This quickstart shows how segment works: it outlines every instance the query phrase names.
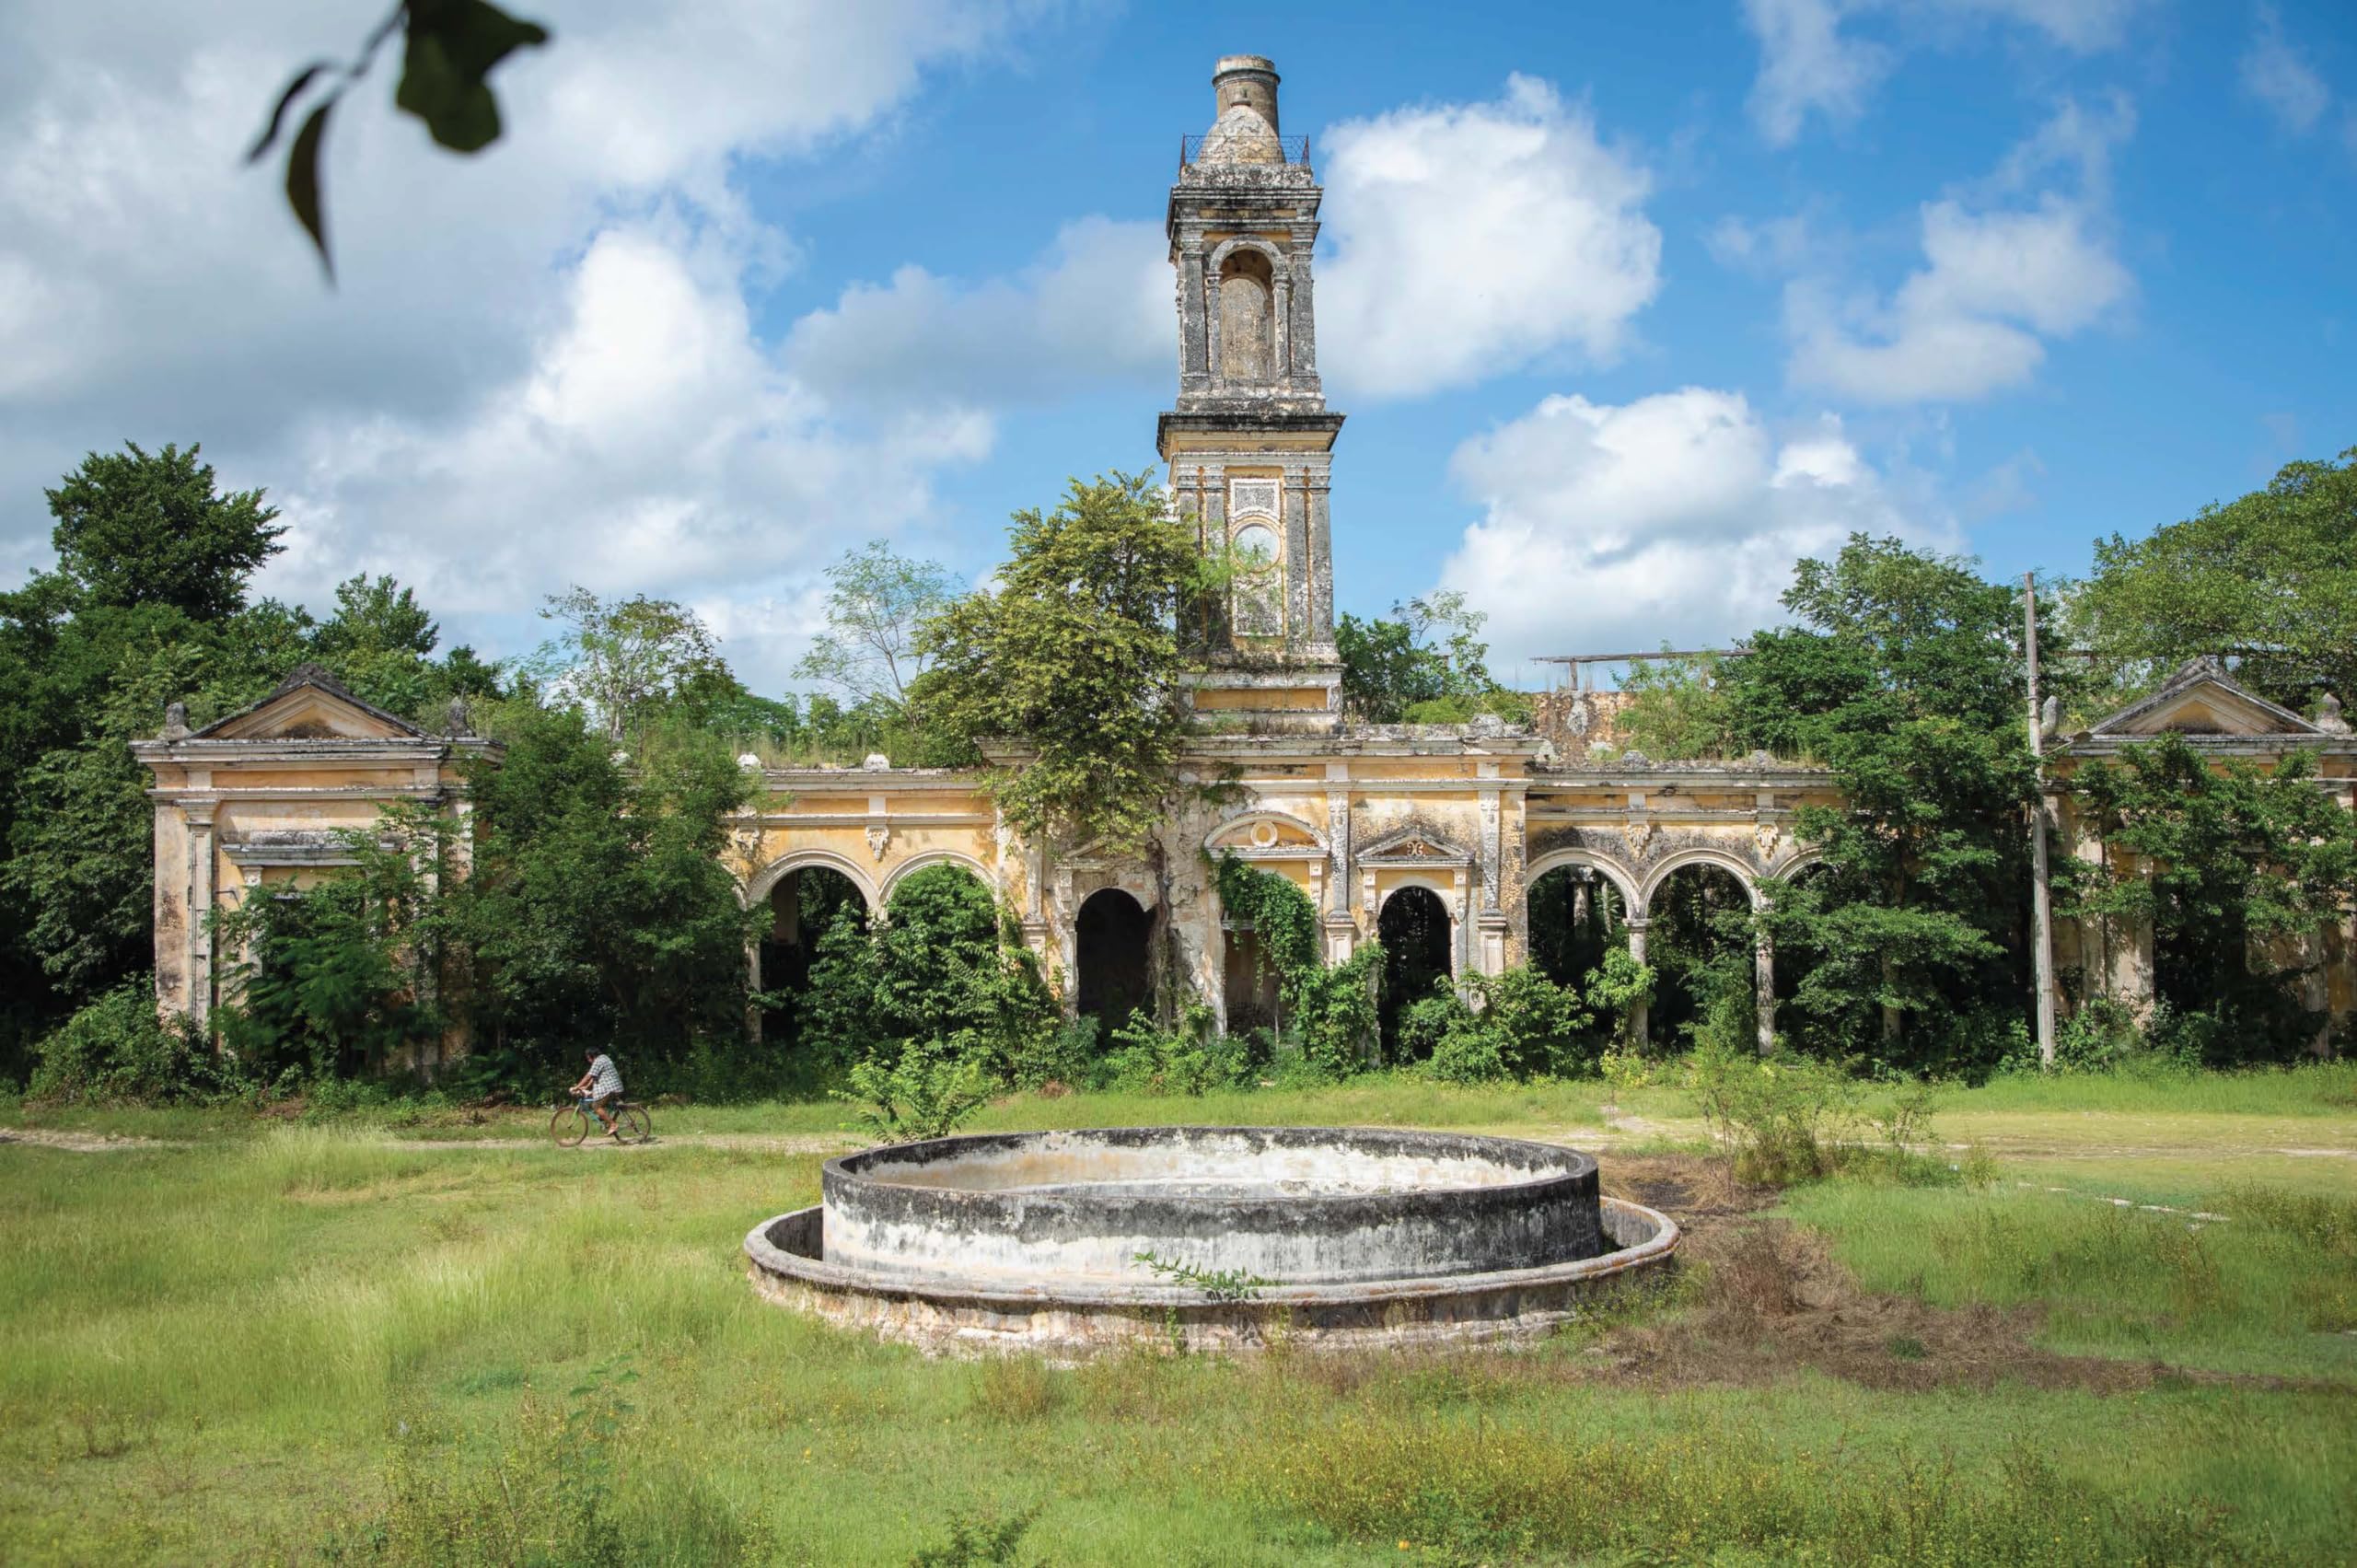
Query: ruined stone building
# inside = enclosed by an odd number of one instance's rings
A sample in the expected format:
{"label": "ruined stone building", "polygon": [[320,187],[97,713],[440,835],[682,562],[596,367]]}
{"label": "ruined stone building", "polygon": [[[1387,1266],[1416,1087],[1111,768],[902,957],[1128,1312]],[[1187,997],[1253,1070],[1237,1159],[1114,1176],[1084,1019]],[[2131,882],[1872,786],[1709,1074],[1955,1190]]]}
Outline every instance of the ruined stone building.
{"label": "ruined stone building", "polygon": [[[1281,134],[1276,70],[1257,55],[1219,62],[1212,127],[1191,139],[1168,195],[1167,231],[1176,285],[1177,396],[1155,427],[1176,505],[1210,550],[1230,549],[1246,565],[1227,603],[1188,630],[1201,647],[1186,692],[1200,726],[1190,764],[1202,781],[1232,772],[1238,785],[1228,803],[1180,805],[1150,855],[1113,857],[1019,841],[998,819],[979,774],[893,767],[771,769],[726,852],[745,899],[776,912],[756,966],[807,963],[802,912],[813,897],[853,897],[880,913],[903,878],[929,865],[961,865],[1012,904],[1070,1005],[1117,1018],[1150,993],[1192,992],[1225,1024],[1258,1017],[1267,984],[1218,902],[1213,863],[1226,853],[1296,882],[1319,910],[1329,959],[1381,936],[1396,970],[1494,974],[1530,957],[1535,906],[1551,896],[1578,926],[1643,953],[1651,909],[1678,877],[1728,877],[1739,899],[1805,867],[1812,853],[1791,830],[1799,807],[1839,801],[1824,771],[1759,755],[1739,763],[1672,763],[1565,747],[1490,718],[1460,726],[1373,726],[1345,722],[1334,629],[1333,551],[1352,527],[1331,514],[1329,481],[1346,419],[1327,406],[1318,373],[1313,261],[1322,191],[1301,142]],[[454,760],[482,741],[433,735],[352,699],[321,671],[303,670],[264,703],[193,733],[171,730],[136,749],[156,777],[157,984],[162,1005],[203,1016],[220,984],[201,913],[335,865],[335,829],[364,824],[386,799],[435,800],[466,810]],[[2251,745],[2326,742],[2345,782],[2356,759],[2347,738],[2298,732],[2296,715],[2253,716]],[[2100,949],[2106,981],[2134,987],[2140,970],[2132,940]],[[1758,961],[1762,1037],[1772,1028],[1771,954]],[[2120,717],[2133,727],[2192,711],[2163,705]],[[2085,745],[2101,749],[2117,732],[2100,726]],[[2345,1010],[2346,958],[2332,997]],[[2247,713],[2220,698],[2205,713]],[[2073,933],[2073,959],[2096,950]]]}

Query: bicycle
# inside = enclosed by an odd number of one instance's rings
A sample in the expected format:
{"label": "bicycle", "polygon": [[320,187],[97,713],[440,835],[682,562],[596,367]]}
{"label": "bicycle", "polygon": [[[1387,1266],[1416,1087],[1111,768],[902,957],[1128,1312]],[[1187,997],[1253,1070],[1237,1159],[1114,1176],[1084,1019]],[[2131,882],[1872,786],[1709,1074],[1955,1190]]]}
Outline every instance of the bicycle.
{"label": "bicycle", "polygon": [[[556,1109],[552,1120],[551,1135],[560,1147],[579,1147],[594,1128],[602,1133],[605,1128],[591,1108],[591,1099],[584,1095]],[[607,1108],[614,1119],[617,1140],[624,1144],[644,1144],[653,1141],[651,1120],[643,1106],[619,1099]]]}

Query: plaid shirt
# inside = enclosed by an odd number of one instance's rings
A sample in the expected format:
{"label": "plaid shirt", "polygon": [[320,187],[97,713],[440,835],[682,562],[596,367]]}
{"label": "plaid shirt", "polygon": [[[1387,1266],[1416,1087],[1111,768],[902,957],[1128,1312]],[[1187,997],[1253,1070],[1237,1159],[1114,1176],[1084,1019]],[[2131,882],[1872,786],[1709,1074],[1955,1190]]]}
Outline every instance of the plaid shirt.
{"label": "plaid shirt", "polygon": [[610,1095],[620,1095],[624,1087],[621,1074],[609,1056],[601,1053],[591,1063],[589,1071],[592,1076],[591,1091],[592,1097],[601,1098]]}

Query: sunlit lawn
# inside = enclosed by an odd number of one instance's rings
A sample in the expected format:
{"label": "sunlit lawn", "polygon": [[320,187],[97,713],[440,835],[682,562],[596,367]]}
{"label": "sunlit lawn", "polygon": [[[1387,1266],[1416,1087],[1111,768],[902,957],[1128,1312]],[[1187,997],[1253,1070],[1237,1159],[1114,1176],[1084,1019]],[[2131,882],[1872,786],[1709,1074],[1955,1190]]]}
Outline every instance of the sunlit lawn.
{"label": "sunlit lawn", "polygon": [[[906,1561],[966,1523],[1028,1519],[1016,1560],[1065,1563],[1642,1560],[1784,1561],[2348,1561],[2357,1513],[2357,1174],[2345,1158],[2210,1155],[2223,1148],[2357,1148],[2357,1116],[2338,1070],[2196,1088],[2184,1103],[2111,1085],[2110,1098],[2037,1085],[1953,1096],[1935,1132],[2074,1151],[2008,1162],[1985,1190],[1833,1180],[1788,1193],[1782,1212],[1822,1235],[1861,1286],[1956,1309],[2035,1307],[2025,1345],[2188,1369],[2124,1391],[2004,1381],[1894,1391],[1796,1366],[1718,1386],[1655,1386],[1612,1372],[1615,1329],[1568,1333],[1527,1354],[1219,1362],[1131,1356],[1078,1371],[934,1362],[809,1324],[752,1297],[737,1249],[755,1221],[815,1199],[820,1155],[732,1140],[834,1133],[841,1105],[667,1109],[656,1121],[674,1141],[639,1151],[556,1151],[521,1113],[476,1127],[287,1127],[229,1112],[29,1118],[180,1142],[105,1153],[0,1145],[0,1561]],[[993,1108],[980,1126],[1088,1125],[1133,1121],[1407,1122],[1605,1134],[1600,1085],[1459,1091],[1387,1081],[1340,1089],[1206,1098],[1021,1097]],[[1676,1090],[1628,1094],[1615,1115],[1677,1128],[1692,1111]],[[2213,1209],[2223,1223],[2111,1207],[2096,1191]],[[1693,1272],[1670,1314],[1702,1311]]]}

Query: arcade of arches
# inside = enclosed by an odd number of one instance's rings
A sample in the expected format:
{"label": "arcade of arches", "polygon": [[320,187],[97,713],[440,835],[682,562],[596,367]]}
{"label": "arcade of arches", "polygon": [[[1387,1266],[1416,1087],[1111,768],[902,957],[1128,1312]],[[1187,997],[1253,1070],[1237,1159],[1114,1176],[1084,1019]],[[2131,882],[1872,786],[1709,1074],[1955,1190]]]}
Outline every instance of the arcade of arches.
{"label": "arcade of arches", "polygon": [[[770,937],[748,956],[759,980],[807,978],[816,922],[887,908],[901,879],[940,864],[971,872],[1020,931],[1067,1007],[1113,1020],[1150,995],[1165,1009],[1190,993],[1231,1028],[1257,1020],[1271,1004],[1248,977],[1261,967],[1220,910],[1213,865],[1225,854],[1293,881],[1311,900],[1329,962],[1378,935],[1397,945],[1402,981],[1499,972],[1526,959],[1570,978],[1620,943],[1643,958],[1656,930],[1671,976],[1658,1005],[1671,1028],[1690,1012],[1699,975],[1724,982],[1733,925],[1763,884],[1805,864],[1793,827],[1804,807],[1841,805],[1827,771],[1759,754],[1737,762],[1667,763],[1485,718],[1459,726],[1346,724],[1335,630],[1330,475],[1344,416],[1326,407],[1318,367],[1312,275],[1322,191],[1302,152],[1277,135],[1278,73],[1265,58],[1231,55],[1217,64],[1213,132],[1190,141],[1165,209],[1176,292],[1176,398],[1155,424],[1174,510],[1212,552],[1244,537],[1257,563],[1249,592],[1184,677],[1181,699],[1200,723],[1180,772],[1225,787],[1172,806],[1152,843],[1132,855],[1022,841],[993,813],[985,773],[889,767],[767,769],[723,854],[745,897],[774,911]],[[158,1004],[203,1017],[218,988],[206,912],[349,861],[337,830],[366,828],[387,801],[442,803],[465,823],[463,761],[496,748],[467,736],[437,736],[366,704],[308,668],[260,704],[195,732],[178,723],[133,749],[153,774]],[[2218,754],[2266,758],[2295,746],[2321,752],[2318,784],[2346,804],[2357,784],[2357,739],[2244,692],[2216,666],[2196,663],[2147,699],[2056,746],[2048,806],[2063,855],[2105,854],[2068,794],[2072,765],[2169,729]],[[2065,928],[2057,933],[2058,973],[2084,976],[2084,992],[2148,1006],[2155,987],[2150,931]],[[2316,1001],[2338,1017],[2357,1005],[2347,922],[2317,937]],[[1774,1024],[1772,955],[1754,952],[1757,1022],[1763,1040]]]}

